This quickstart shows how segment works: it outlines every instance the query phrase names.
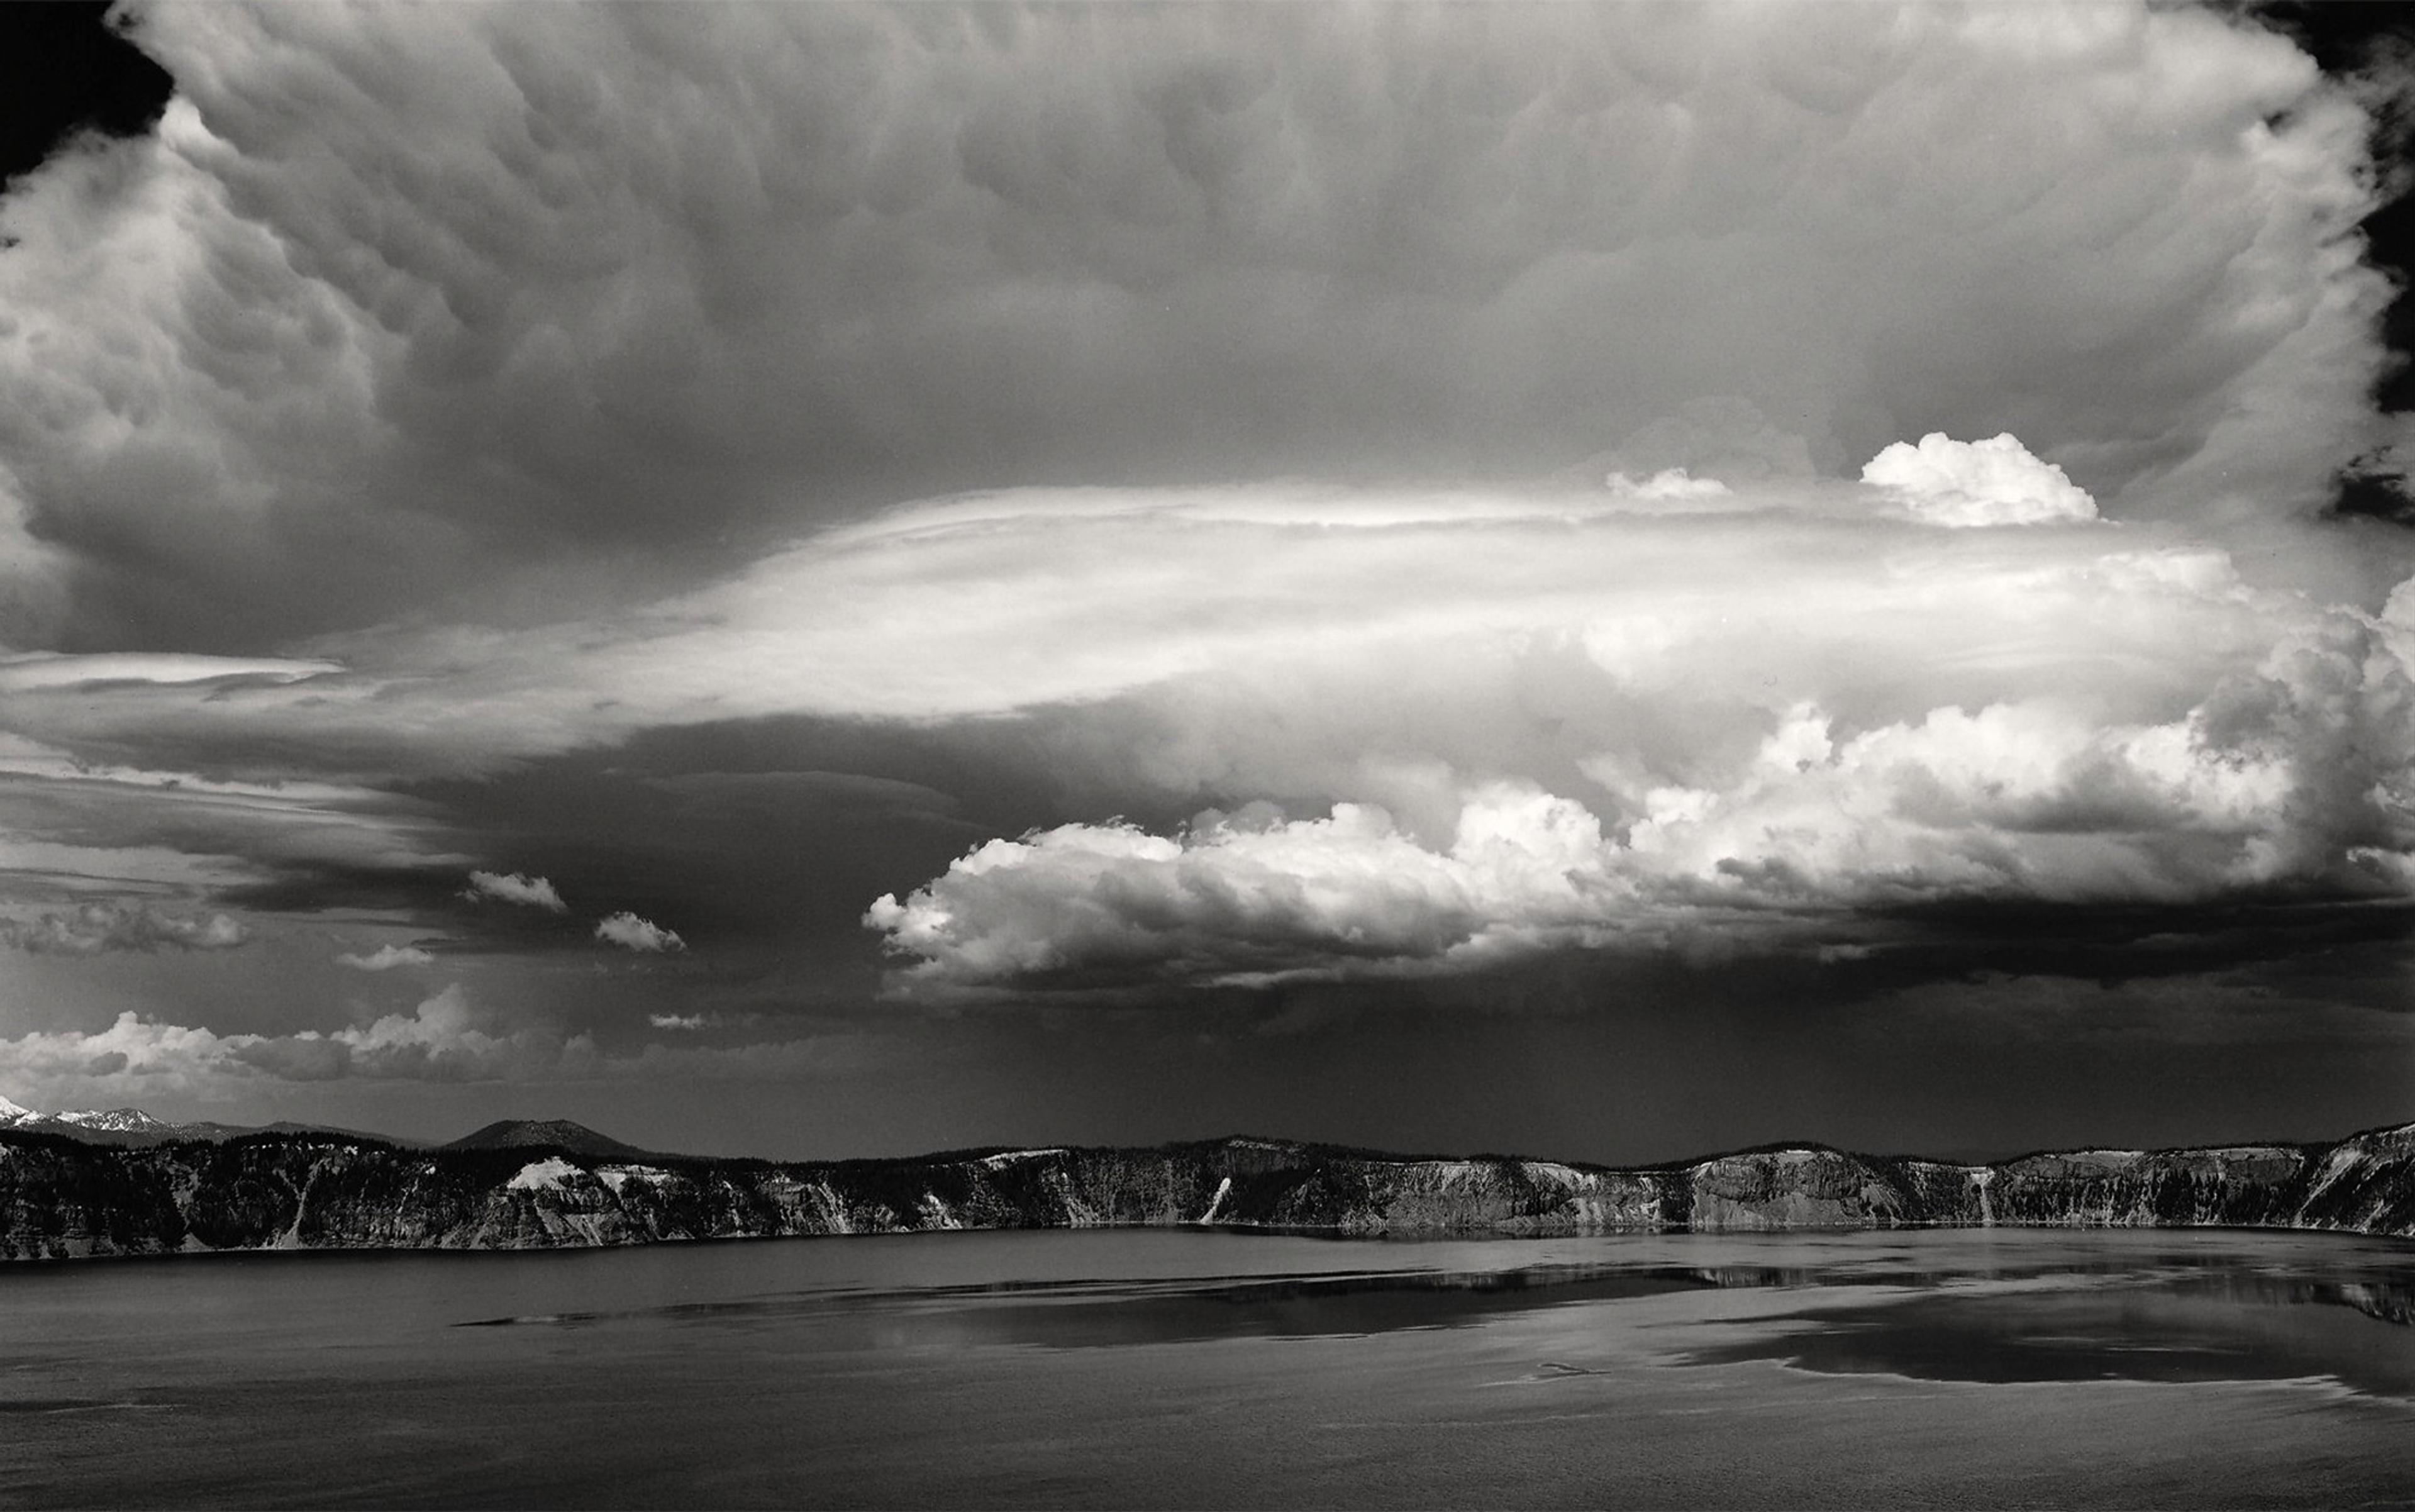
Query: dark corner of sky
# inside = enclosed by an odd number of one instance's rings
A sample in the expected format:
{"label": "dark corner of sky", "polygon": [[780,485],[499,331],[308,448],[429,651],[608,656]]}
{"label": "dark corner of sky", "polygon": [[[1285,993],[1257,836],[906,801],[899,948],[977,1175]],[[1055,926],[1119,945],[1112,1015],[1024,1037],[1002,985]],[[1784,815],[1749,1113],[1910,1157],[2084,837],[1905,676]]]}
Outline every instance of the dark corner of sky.
{"label": "dark corner of sky", "polygon": [[85,129],[118,137],[138,135],[157,125],[173,90],[172,77],[128,40],[123,22],[112,17],[107,0],[32,0],[0,7],[0,183],[8,182],[38,166],[59,146]]}
{"label": "dark corner of sky", "polygon": [[[2397,289],[2382,322],[2386,342],[2398,360],[2377,385],[2378,409],[2393,415],[2415,412],[2415,167],[2409,164],[2409,147],[2415,145],[2415,9],[2402,4],[2345,0],[2267,0],[2222,8],[2245,14],[2292,37],[2330,77],[2359,82],[2373,103],[2374,156],[2382,174],[2378,202],[2359,227],[2368,243],[2367,262],[2391,276]],[[2352,464],[2342,472],[2336,513],[2415,526],[2415,502],[2402,480],[2374,466]]]}

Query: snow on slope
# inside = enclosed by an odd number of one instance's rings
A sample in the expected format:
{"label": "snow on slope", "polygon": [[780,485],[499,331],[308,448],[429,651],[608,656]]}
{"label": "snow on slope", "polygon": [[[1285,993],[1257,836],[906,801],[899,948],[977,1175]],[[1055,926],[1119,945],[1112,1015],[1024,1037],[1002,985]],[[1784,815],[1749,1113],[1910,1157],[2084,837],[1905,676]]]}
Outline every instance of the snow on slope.
{"label": "snow on slope", "polygon": [[53,1121],[90,1130],[125,1132],[144,1132],[166,1130],[172,1127],[141,1110],[128,1107],[108,1110],[86,1110],[68,1112],[53,1115]]}

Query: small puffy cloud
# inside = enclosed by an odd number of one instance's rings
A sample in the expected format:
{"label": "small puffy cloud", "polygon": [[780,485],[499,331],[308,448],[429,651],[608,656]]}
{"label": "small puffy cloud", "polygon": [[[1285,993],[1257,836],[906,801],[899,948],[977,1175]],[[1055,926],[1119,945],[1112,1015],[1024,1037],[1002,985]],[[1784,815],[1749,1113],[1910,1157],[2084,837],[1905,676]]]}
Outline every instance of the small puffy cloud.
{"label": "small puffy cloud", "polygon": [[2072,484],[2061,467],[2038,459],[2011,433],[1973,442],[1960,442],[1934,431],[1915,445],[1898,442],[1884,448],[1863,468],[1862,480],[1898,498],[1913,517],[1928,523],[1952,527],[1981,527],[2092,520],[2098,516],[2091,495]]}
{"label": "small puffy cloud", "polygon": [[345,952],[335,957],[338,965],[368,972],[381,972],[405,966],[423,966],[434,964],[435,956],[427,950],[414,946],[400,946],[388,944],[366,954]]}
{"label": "small puffy cloud", "polygon": [[695,1010],[686,1012],[656,1012],[648,1014],[648,1023],[652,1028],[682,1032],[740,1027],[758,1023],[762,1015],[748,1011]]}
{"label": "small puffy cloud", "polygon": [[191,916],[157,912],[146,905],[86,904],[64,913],[46,913],[29,921],[0,918],[0,941],[19,950],[43,954],[87,955],[107,951],[162,950],[216,951],[232,949],[247,943],[252,936],[245,923],[223,912]]}
{"label": "small puffy cloud", "polygon": [[473,901],[488,899],[544,909],[556,914],[567,913],[567,906],[547,877],[473,870],[469,876],[470,885],[462,895]]}
{"label": "small puffy cloud", "polygon": [[624,909],[599,921],[593,932],[593,937],[634,951],[658,953],[682,951],[685,944],[675,932],[663,928]]}
{"label": "small puffy cloud", "polygon": [[1717,478],[1694,478],[1682,467],[1662,470],[1639,482],[1624,472],[1613,472],[1606,478],[1606,486],[1613,497],[1652,501],[1679,501],[1728,497],[1732,490]]}

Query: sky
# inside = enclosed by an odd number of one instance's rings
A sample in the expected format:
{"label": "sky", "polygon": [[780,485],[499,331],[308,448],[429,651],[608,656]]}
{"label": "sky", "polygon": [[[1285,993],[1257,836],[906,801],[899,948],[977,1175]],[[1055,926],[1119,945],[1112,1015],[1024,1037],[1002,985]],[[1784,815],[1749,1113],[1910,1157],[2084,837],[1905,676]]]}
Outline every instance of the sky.
{"label": "sky", "polygon": [[1388,1148],[1655,1161],[1783,1138],[1937,1154],[2336,1134],[2415,1115],[2415,510],[2402,232],[2415,42],[2332,10],[2118,5],[125,6],[49,49],[58,97],[0,191],[0,1094],[40,1110],[134,1104],[167,1118],[301,1120],[441,1139],[502,1116],[573,1117],[648,1147],[796,1159],[1254,1132]]}

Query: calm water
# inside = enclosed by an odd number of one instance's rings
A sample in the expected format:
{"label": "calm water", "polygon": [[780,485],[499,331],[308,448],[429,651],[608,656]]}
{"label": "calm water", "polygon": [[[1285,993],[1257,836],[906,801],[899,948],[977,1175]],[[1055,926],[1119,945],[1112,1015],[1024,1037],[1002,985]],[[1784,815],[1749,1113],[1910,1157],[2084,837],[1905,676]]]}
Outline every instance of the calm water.
{"label": "calm water", "polygon": [[2415,1246],[2324,1235],[2017,1231],[1367,1243],[1218,1232],[1142,1230],[778,1241],[536,1255],[253,1255],[0,1269],[0,1505],[2415,1505]]}

